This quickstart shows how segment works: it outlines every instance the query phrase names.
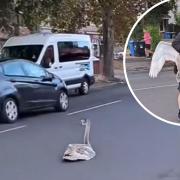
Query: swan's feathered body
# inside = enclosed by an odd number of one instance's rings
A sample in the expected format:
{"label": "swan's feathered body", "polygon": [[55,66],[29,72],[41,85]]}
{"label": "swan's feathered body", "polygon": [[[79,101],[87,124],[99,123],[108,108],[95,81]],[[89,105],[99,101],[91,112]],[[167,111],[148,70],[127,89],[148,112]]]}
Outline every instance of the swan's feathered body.
{"label": "swan's feathered body", "polygon": [[176,63],[179,72],[180,70],[180,56],[178,52],[172,47],[171,43],[167,42],[165,42],[161,41],[156,48],[152,58],[152,60],[149,75],[150,77],[155,78],[157,77],[159,73],[162,69],[166,61],[171,61]]}
{"label": "swan's feathered body", "polygon": [[95,157],[96,153],[95,152],[91,146],[89,141],[90,127],[90,120],[86,119],[87,120],[82,120],[82,125],[86,126],[85,127],[84,140],[84,144],[69,144],[67,149],[64,154],[63,159],[65,160],[72,161],[85,160],[89,160]]}
{"label": "swan's feathered body", "polygon": [[96,154],[90,145],[82,144],[69,144],[67,150],[65,151],[63,159],[65,160],[72,161],[84,160],[88,160],[92,159],[95,155]]}

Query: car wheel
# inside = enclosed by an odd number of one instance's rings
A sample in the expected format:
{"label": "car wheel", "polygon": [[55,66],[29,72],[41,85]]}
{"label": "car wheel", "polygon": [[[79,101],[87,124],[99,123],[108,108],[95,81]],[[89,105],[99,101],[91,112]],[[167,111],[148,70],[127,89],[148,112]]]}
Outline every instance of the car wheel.
{"label": "car wheel", "polygon": [[56,107],[55,106],[56,111],[60,112],[64,112],[68,109],[69,105],[69,99],[67,93],[65,91],[61,90],[59,94],[59,95]]}
{"label": "car wheel", "polygon": [[2,122],[9,123],[14,123],[18,118],[19,113],[18,110],[18,106],[15,100],[11,98],[7,98],[4,102],[3,105],[1,115]]}
{"label": "car wheel", "polygon": [[79,89],[79,93],[82,95],[87,95],[89,92],[89,84],[87,80],[85,78],[81,84],[81,87]]}

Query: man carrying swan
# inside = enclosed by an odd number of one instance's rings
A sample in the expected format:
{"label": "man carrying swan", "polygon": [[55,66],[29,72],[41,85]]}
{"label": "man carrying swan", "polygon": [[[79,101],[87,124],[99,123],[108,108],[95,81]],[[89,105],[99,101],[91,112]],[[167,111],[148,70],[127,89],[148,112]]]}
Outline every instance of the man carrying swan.
{"label": "man carrying swan", "polygon": [[180,120],[180,32],[176,37],[172,43],[166,42],[161,41],[156,48],[156,49],[153,55],[150,69],[149,76],[153,78],[156,78],[161,70],[162,70],[163,66],[164,65],[166,61],[171,61],[175,63],[176,64],[175,69],[176,70],[178,70],[174,73],[176,73],[176,77],[177,81],[179,84],[178,88],[179,92],[178,97],[178,105],[179,109],[178,116],[178,120]]}
{"label": "man carrying swan", "polygon": [[[175,67],[175,71],[174,71],[176,75],[177,82],[179,83],[178,88],[179,92],[178,97],[178,105],[179,109],[178,116],[178,120],[180,120],[180,68],[178,64],[179,64],[180,64],[180,62],[178,63],[178,61]],[[179,35],[177,35],[172,43],[172,47],[180,54],[180,33],[177,34]]]}

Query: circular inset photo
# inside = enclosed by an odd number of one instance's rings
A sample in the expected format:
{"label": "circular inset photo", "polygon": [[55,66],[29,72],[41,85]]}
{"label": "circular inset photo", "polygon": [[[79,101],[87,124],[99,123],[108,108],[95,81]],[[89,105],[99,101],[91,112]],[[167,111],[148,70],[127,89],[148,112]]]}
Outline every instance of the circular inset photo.
{"label": "circular inset photo", "polygon": [[127,81],[130,89],[132,93],[141,106],[152,115],[159,119],[174,125],[180,125],[180,1],[171,0],[162,2],[155,6],[147,12],[142,16],[140,18],[134,26],[129,35],[128,39],[126,43],[126,55],[124,61],[124,69]]}

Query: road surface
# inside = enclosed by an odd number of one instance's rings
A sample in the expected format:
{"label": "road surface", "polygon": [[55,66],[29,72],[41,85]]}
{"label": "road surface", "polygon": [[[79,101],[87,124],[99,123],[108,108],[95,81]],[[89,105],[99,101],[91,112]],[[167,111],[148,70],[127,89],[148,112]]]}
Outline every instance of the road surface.
{"label": "road surface", "polygon": [[177,88],[178,85],[174,74],[172,71],[164,71],[160,73],[160,74],[157,79],[152,79],[148,76],[148,72],[141,73],[143,72],[136,73],[128,72],[128,78],[133,91],[142,104],[152,112],[158,116],[169,121],[176,122],[177,122],[177,115],[178,111],[177,98],[178,93]]}
{"label": "road surface", "polygon": [[[56,113],[49,111],[24,115],[16,124],[10,125],[0,124],[0,179],[5,180],[64,180],[157,180],[180,180],[180,140],[180,131],[179,127],[166,124],[152,117],[141,108],[134,99],[125,85],[118,84],[112,86],[95,89],[87,96],[78,97],[76,96],[70,98],[70,108],[68,112],[64,113]],[[66,163],[61,160],[62,155],[69,143],[82,143],[83,129],[80,124],[80,120],[85,117],[91,119],[92,123],[91,138],[91,143],[97,154],[94,160],[86,162]]]}

